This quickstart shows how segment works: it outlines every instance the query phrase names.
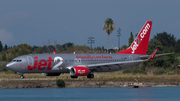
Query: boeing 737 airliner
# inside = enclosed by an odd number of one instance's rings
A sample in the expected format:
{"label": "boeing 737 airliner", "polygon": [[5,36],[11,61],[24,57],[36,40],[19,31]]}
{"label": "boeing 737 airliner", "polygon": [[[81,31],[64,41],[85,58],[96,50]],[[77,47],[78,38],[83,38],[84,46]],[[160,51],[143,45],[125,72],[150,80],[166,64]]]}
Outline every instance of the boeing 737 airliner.
{"label": "boeing 737 airliner", "polygon": [[[137,65],[141,63],[142,62],[152,60],[155,56],[158,49],[158,47],[150,57],[150,55],[146,55],[147,51],[150,34],[152,25],[152,21],[147,21],[144,26],[141,30],[138,35],[133,42],[130,47],[122,51],[118,52],[114,54],[36,54],[26,55],[20,56],[14,59],[9,63],[5,66],[9,69],[13,71],[17,74],[21,75],[21,78],[24,78],[24,73],[42,73],[46,76],[58,76],[62,73],[70,73],[70,74],[72,78],[76,78],[79,76],[87,76],[87,78],[94,78],[94,72],[107,72],[116,71],[132,67]],[[158,54],[161,55],[167,55],[165,54]]]}

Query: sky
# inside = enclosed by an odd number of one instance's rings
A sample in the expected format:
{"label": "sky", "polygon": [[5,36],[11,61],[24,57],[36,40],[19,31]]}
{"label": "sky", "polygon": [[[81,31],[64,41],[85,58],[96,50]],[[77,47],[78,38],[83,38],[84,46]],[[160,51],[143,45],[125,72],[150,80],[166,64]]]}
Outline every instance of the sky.
{"label": "sky", "polygon": [[115,25],[115,30],[110,34],[109,39],[109,47],[117,47],[118,45],[117,29],[121,28],[120,46],[124,45],[128,45],[128,40],[131,30],[134,35],[140,31],[146,21],[153,21],[151,33],[150,38],[152,39],[156,33],[160,33],[164,31],[169,34],[173,34],[176,38],[176,39],[180,39],[180,12],[179,14],[180,6],[180,0],[0,0],[0,40],[4,46],[6,44],[9,46],[17,45],[25,43],[32,46],[41,46],[50,44],[53,45],[56,43],[59,44],[63,44],[67,42],[72,42],[76,45],[85,45],[90,46],[87,42],[89,36],[95,37],[95,44],[92,45],[95,47],[101,46],[107,47],[107,34],[103,27],[107,18],[112,18]]}

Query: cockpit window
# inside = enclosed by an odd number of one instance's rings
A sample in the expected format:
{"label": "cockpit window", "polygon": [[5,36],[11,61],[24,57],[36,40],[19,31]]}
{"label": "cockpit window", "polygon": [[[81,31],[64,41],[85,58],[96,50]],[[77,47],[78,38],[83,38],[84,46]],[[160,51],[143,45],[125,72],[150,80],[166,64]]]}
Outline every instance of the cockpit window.
{"label": "cockpit window", "polygon": [[17,62],[21,62],[23,60],[17,60]]}
{"label": "cockpit window", "polygon": [[23,60],[13,60],[13,62],[21,62]]}
{"label": "cockpit window", "polygon": [[16,62],[18,60],[13,60],[13,62]]}

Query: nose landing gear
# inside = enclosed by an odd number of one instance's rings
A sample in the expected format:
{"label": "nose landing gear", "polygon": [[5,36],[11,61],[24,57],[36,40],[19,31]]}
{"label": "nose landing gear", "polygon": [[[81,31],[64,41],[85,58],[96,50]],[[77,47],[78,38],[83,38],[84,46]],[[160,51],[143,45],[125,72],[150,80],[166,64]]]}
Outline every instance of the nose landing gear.
{"label": "nose landing gear", "polygon": [[24,79],[25,78],[24,73],[16,72],[15,73],[15,74],[20,75],[22,76],[19,78]]}
{"label": "nose landing gear", "polygon": [[20,78],[23,79],[26,77],[23,75],[22,74]]}

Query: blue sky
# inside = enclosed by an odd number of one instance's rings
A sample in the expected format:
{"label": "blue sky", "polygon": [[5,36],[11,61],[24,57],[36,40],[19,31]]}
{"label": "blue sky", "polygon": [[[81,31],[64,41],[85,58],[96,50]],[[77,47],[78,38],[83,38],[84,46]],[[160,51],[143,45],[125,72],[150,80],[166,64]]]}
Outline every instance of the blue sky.
{"label": "blue sky", "polygon": [[83,45],[85,44],[89,46],[87,43],[87,37],[91,36],[95,37],[95,44],[92,46],[107,46],[107,34],[105,30],[103,30],[104,21],[108,18],[112,18],[114,22],[116,28],[109,37],[109,47],[111,47],[113,39],[113,47],[118,47],[117,29],[121,27],[121,33],[122,33],[120,42],[121,46],[124,45],[128,45],[128,39],[130,36],[130,32],[132,31],[134,35],[139,32],[145,23],[145,22],[149,20],[153,21],[152,29],[150,38],[151,38],[158,33],[165,31],[175,35],[176,39],[180,39],[179,28],[180,30],[180,14],[179,12],[180,8],[179,3],[180,5],[180,0],[115,0],[0,0],[0,40],[3,44],[7,44],[8,46],[17,45],[24,43],[26,43],[32,46],[36,45],[39,46],[43,46],[44,44],[48,44],[49,39],[53,46],[55,40],[58,44],[62,44],[66,42],[72,42],[76,45]]}

